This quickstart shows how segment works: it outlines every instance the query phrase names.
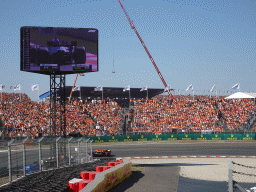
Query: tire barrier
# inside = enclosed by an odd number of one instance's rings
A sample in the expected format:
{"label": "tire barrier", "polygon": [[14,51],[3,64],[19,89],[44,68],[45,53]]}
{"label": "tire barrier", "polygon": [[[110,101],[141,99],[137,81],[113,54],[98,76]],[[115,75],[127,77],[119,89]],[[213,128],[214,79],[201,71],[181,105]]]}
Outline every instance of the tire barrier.
{"label": "tire barrier", "polygon": [[[47,192],[69,192],[70,188],[68,184],[71,179],[75,178],[79,178],[82,171],[95,171],[97,166],[103,166],[107,165],[108,162],[112,162],[114,160],[110,158],[107,159],[104,159],[98,160],[94,162],[76,165],[70,166],[71,167],[66,167],[39,172],[28,174],[27,173],[25,177],[22,177],[18,180],[14,181],[11,183],[4,186],[0,187],[0,192],[10,192],[8,191],[17,192],[27,191],[34,192],[44,191]],[[81,186],[85,185],[85,186],[89,183],[83,182]],[[35,164],[34,167],[32,165],[32,169],[37,166]],[[31,165],[30,168],[31,170]]]}
{"label": "tire barrier", "polygon": [[87,184],[94,180],[96,175],[101,172],[103,172],[103,169],[106,168],[105,170],[106,170],[117,165],[122,163],[124,161],[120,160],[116,160],[118,161],[108,162],[108,166],[98,166],[96,167],[96,171],[82,171],[80,174],[81,179],[79,178],[73,178],[73,179],[69,181],[69,184],[70,192],[77,192],[81,190],[85,187],[87,186]]}
{"label": "tire barrier", "polygon": [[82,192],[105,192],[109,190],[121,182],[132,174],[131,167],[131,162],[127,160],[120,160],[120,159],[115,161],[109,162],[107,162],[114,166],[103,166],[103,170],[104,168],[107,170],[100,172],[98,172],[95,176],[94,180],[90,181],[81,191]]}

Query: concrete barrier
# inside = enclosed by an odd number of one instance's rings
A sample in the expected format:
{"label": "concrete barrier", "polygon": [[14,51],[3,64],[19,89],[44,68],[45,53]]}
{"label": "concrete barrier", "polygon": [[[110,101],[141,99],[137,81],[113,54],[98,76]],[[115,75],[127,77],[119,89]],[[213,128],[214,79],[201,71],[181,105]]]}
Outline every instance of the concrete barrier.
{"label": "concrete barrier", "polygon": [[117,164],[117,165],[105,170],[106,171],[100,172],[98,172],[95,176],[94,180],[87,184],[80,192],[105,192],[107,191],[121,182],[132,174],[131,167],[131,161],[126,159],[124,159],[122,163]]}

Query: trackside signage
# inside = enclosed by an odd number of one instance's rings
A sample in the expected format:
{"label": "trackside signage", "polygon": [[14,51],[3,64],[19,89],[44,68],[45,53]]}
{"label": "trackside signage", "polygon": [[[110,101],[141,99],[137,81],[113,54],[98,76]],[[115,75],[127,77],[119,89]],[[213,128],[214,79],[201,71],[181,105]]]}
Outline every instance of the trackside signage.
{"label": "trackside signage", "polygon": [[139,136],[138,141],[147,141],[147,138],[144,137],[144,135],[140,135],[140,138]]}
{"label": "trackside signage", "polygon": [[175,134],[171,134],[169,138],[166,139],[168,140],[177,140],[178,138]]}
{"label": "trackside signage", "polygon": [[241,138],[244,140],[254,140],[255,136],[252,134],[242,134],[245,135]]}
{"label": "trackside signage", "polygon": [[103,136],[91,137],[95,143],[112,142],[122,142],[141,141],[158,141],[165,140],[169,141],[176,140],[223,140],[255,140],[255,134],[161,134],[157,135],[125,135],[117,136],[119,135],[113,136]]}

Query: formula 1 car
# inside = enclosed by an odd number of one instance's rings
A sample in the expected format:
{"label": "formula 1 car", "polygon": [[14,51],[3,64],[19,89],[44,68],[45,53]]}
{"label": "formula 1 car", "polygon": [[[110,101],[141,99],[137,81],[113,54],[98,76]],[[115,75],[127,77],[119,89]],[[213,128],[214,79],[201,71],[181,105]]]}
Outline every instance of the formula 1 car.
{"label": "formula 1 car", "polygon": [[97,149],[97,150],[93,152],[93,156],[96,157],[110,157],[111,153],[111,150],[104,150],[106,151],[99,149]]}

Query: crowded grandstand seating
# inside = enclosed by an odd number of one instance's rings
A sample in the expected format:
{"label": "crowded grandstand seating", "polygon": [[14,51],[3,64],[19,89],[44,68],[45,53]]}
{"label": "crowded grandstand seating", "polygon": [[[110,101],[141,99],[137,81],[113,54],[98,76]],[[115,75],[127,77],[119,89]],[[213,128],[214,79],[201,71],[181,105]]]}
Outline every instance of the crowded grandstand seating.
{"label": "crowded grandstand seating", "polygon": [[[128,131],[139,132],[169,132],[173,129],[188,129],[192,131],[199,132],[203,130],[208,130],[223,131],[224,125],[224,121],[228,130],[236,130],[246,126],[244,125],[249,122],[250,115],[254,115],[255,110],[254,101],[249,99],[224,100],[224,96],[219,96],[217,100],[212,96],[195,96],[194,101],[192,96],[188,95],[176,95],[171,105],[168,96],[160,95],[148,100],[143,99],[131,100],[130,108],[127,121],[130,121],[131,127]],[[92,136],[122,134],[122,126],[124,119],[122,116],[123,110],[121,100],[115,101],[109,100],[82,100],[84,101],[73,100],[71,104],[66,104],[66,118],[67,134],[75,132],[79,132],[83,135],[88,135]],[[2,93],[2,102],[0,102],[0,115],[5,123],[6,131],[9,135],[24,136],[32,134],[36,136],[42,132],[44,136],[51,135],[50,124],[50,104],[46,102],[33,102],[26,94],[10,93]],[[252,129],[256,129],[255,125]],[[61,130],[55,130],[58,132]]]}
{"label": "crowded grandstand seating", "polygon": [[[12,135],[21,136],[31,135],[37,136],[41,131],[45,137],[46,136],[51,134],[50,125],[50,104],[46,102],[37,103],[33,101],[25,94],[21,94],[21,103],[20,100],[20,94],[14,93],[3,93],[2,98],[2,102],[0,102],[0,115],[2,115],[2,118],[5,123],[6,131],[11,137]],[[116,102],[112,101],[105,101],[103,102],[94,100],[90,101],[85,100],[84,104],[76,100],[71,103],[66,105],[66,120],[67,134],[74,132],[79,132],[84,135],[89,135],[93,136],[101,135],[120,134],[121,132],[120,124],[122,124],[122,120],[121,115],[122,108],[119,107]],[[60,123],[57,119],[56,124]],[[59,132],[58,128],[56,131]]]}
{"label": "crowded grandstand seating", "polygon": [[134,100],[135,110],[134,114],[129,114],[134,117],[133,132],[143,131],[141,132],[169,132],[173,129],[185,129],[197,132],[201,132],[203,130],[211,130],[219,132],[223,131],[224,125],[220,123],[220,119],[222,119],[226,122],[228,130],[236,130],[242,128],[249,118],[251,114],[253,114],[255,110],[253,100],[246,99],[226,100],[224,96],[220,96],[216,101],[216,97],[210,96],[195,96],[194,101],[192,96],[187,95],[175,96],[175,100],[171,105],[168,96],[160,95],[151,100]]}

